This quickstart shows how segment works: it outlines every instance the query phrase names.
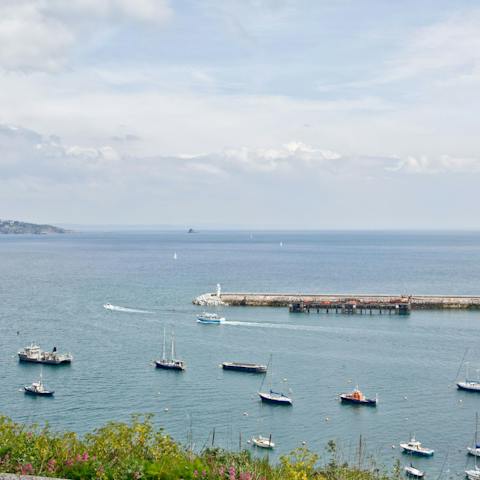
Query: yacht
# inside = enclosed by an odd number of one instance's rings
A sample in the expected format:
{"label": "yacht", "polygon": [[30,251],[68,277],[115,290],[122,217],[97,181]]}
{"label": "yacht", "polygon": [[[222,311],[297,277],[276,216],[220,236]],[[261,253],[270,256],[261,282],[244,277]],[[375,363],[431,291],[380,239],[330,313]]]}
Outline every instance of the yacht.
{"label": "yacht", "polygon": [[163,347],[162,360],[156,360],[155,363],[156,367],[162,369],[166,369],[183,371],[186,367],[184,361],[175,358],[175,339],[174,334],[172,331],[171,344],[171,354],[170,358],[167,358],[165,349],[166,345],[166,330],[164,327]]}
{"label": "yacht", "polygon": [[434,454],[434,450],[423,447],[422,446],[421,442],[417,441],[413,436],[410,441],[405,443],[400,443],[400,447],[403,449],[404,453],[408,453],[413,454],[424,456],[431,456]]}
{"label": "yacht", "polygon": [[465,470],[465,474],[469,480],[480,480],[480,467],[479,469],[476,465],[474,469]]}
{"label": "yacht", "polygon": [[357,385],[353,392],[341,394],[340,399],[342,403],[347,403],[363,405],[372,406],[376,406],[377,402],[377,398],[373,399],[366,398],[364,394],[359,390]]}
{"label": "yacht", "polygon": [[271,366],[272,362],[272,355],[271,355],[268,363],[267,368],[271,373],[267,375],[269,378],[269,382],[270,386],[268,391],[261,391],[266,377],[263,378],[258,394],[262,402],[281,405],[291,406],[293,403],[292,399],[288,396],[281,392],[277,392],[272,389],[272,370]]}
{"label": "yacht", "polygon": [[267,449],[272,449],[275,447],[275,443],[271,440],[271,434],[268,438],[260,435],[256,437],[252,437],[252,443],[257,447]]}
{"label": "yacht", "polygon": [[480,392],[480,382],[477,378],[477,380],[473,380],[469,379],[469,364],[470,363],[466,362],[466,374],[465,379],[466,380],[457,382],[457,388],[461,390],[463,390],[475,392]]}
{"label": "yacht", "polygon": [[31,345],[26,347],[18,352],[18,357],[20,362],[26,362],[46,364],[54,365],[67,364],[72,362],[73,356],[69,353],[58,353],[55,346],[51,352],[43,351],[39,346],[32,343]]}
{"label": "yacht", "polygon": [[209,324],[219,324],[224,323],[225,319],[224,317],[220,317],[215,313],[211,313],[203,312],[203,313],[197,316],[197,321],[198,323]]}

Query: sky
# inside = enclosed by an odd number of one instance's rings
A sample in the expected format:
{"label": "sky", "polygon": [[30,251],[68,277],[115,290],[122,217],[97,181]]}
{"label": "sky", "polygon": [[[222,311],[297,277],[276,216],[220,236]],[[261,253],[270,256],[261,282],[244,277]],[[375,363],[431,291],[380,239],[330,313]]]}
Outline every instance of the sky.
{"label": "sky", "polygon": [[0,218],[59,224],[112,225],[175,225],[180,227],[294,229],[480,229],[480,177],[480,3],[476,0],[404,0],[397,2],[375,0],[75,0],[0,0]]}

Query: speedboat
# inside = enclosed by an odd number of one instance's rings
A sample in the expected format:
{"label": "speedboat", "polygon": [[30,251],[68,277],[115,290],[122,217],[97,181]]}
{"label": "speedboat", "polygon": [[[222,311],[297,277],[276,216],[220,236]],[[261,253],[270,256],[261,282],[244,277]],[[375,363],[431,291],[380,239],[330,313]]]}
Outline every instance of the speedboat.
{"label": "speedboat", "polygon": [[377,398],[373,399],[366,398],[364,394],[359,390],[357,385],[353,392],[341,394],[340,399],[342,403],[347,403],[363,405],[372,406],[376,406],[377,402]]}
{"label": "speedboat", "polygon": [[271,434],[268,438],[260,435],[256,437],[252,437],[252,443],[256,446],[260,448],[268,449],[272,449],[275,447],[275,443],[271,440]]}
{"label": "speedboat", "polygon": [[424,456],[431,456],[434,454],[434,450],[423,447],[422,446],[421,442],[417,441],[413,436],[410,441],[405,443],[400,443],[400,447],[402,448],[404,453],[408,453],[413,454]]}
{"label": "speedboat", "polygon": [[114,306],[112,304],[108,303],[107,303],[103,305],[104,308],[108,310],[114,310]]}
{"label": "speedboat", "polygon": [[30,385],[26,385],[24,386],[24,390],[25,394],[40,396],[53,396],[54,392],[55,391],[46,389],[42,381],[42,379],[41,378],[38,382],[34,382]]}
{"label": "speedboat", "polygon": [[203,312],[203,313],[197,316],[197,321],[198,323],[209,324],[219,324],[224,323],[225,319],[224,317],[220,317],[215,313],[211,313]]}
{"label": "speedboat", "polygon": [[268,392],[257,392],[263,402],[268,403],[291,406],[293,403],[292,399],[285,394],[276,392],[272,390]]}
{"label": "speedboat", "polygon": [[413,468],[413,464],[410,464],[410,466],[405,466],[404,469],[407,476],[414,478],[423,478],[424,476],[424,472],[414,467]]}
{"label": "speedboat", "polygon": [[18,352],[18,357],[20,362],[26,362],[46,364],[54,365],[67,364],[72,362],[73,356],[69,353],[58,353],[55,346],[51,352],[43,351],[39,346],[32,343],[31,345],[26,347]]}
{"label": "speedboat", "polygon": [[226,370],[232,370],[251,373],[267,373],[267,367],[266,365],[246,363],[230,362],[222,362],[222,368]]}

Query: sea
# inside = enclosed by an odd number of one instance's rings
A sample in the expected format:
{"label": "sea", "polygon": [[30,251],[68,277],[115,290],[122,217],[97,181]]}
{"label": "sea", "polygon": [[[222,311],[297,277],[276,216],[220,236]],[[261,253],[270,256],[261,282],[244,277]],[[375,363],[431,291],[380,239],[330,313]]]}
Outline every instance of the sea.
{"label": "sea", "polygon": [[[352,232],[212,231],[118,231],[114,232],[83,232],[53,236],[0,236],[0,413],[20,422],[46,424],[56,431],[73,430],[82,435],[111,421],[128,421],[133,414],[154,414],[154,424],[188,447],[197,450],[213,445],[234,450],[245,448],[260,456],[269,455],[272,463],[302,444],[320,455],[321,461],[328,461],[327,443],[334,440],[340,460],[368,464],[372,461],[390,470],[397,460],[406,465],[412,460],[398,445],[414,436],[425,446],[436,450],[432,458],[412,459],[429,476],[463,477],[466,466],[474,466],[465,449],[474,442],[476,412],[480,409],[480,395],[456,390],[455,380],[465,378],[465,362],[469,362],[470,376],[478,376],[480,367],[480,311],[413,311],[410,316],[318,314],[289,313],[287,308],[220,307],[212,309],[226,318],[225,325],[201,325],[195,317],[205,309],[191,304],[196,295],[215,291],[218,283],[225,292],[359,293],[412,294],[480,294],[480,232]],[[18,363],[17,351],[35,341],[44,349],[72,352],[74,360],[70,366],[56,367]],[[168,338],[174,330],[178,357],[186,361],[186,372],[156,370],[153,361],[161,357],[164,327]],[[378,408],[364,408],[339,404],[338,395],[357,386],[369,397],[378,396]],[[262,405],[257,394],[263,382],[292,396],[293,407]],[[223,361],[268,363],[271,357],[270,376],[224,371],[219,367]],[[38,379],[41,373],[46,385],[56,391],[53,399],[24,396],[22,386]],[[277,447],[271,452],[255,451],[249,440],[259,434],[271,436]],[[103,306],[107,301],[119,309],[107,311]]]}

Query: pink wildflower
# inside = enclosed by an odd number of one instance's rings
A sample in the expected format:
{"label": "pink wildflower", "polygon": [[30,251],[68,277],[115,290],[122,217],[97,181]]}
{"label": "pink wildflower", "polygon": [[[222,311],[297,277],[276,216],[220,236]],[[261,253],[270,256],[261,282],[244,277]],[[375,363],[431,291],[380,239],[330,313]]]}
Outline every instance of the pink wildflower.
{"label": "pink wildflower", "polygon": [[73,466],[74,462],[73,459],[69,458],[68,458],[65,463],[66,465],[66,466],[70,467]]}
{"label": "pink wildflower", "polygon": [[21,466],[21,474],[25,475],[32,474],[33,472],[33,467],[31,463],[27,463],[27,464]]}
{"label": "pink wildflower", "polygon": [[202,478],[205,478],[206,476],[206,470],[202,470]]}
{"label": "pink wildflower", "polygon": [[236,480],[236,471],[234,466],[231,466],[229,469],[229,480]]}
{"label": "pink wildflower", "polygon": [[48,460],[47,465],[47,470],[52,473],[53,472],[55,471],[56,467],[56,460],[52,458]]}
{"label": "pink wildflower", "polygon": [[194,470],[193,475],[196,479],[198,476],[198,471],[196,470]]}
{"label": "pink wildflower", "polygon": [[88,461],[89,457],[89,456],[87,452],[84,452],[81,457],[81,460],[84,462]]}
{"label": "pink wildflower", "polygon": [[222,476],[224,475],[225,471],[225,470],[224,466],[221,466],[219,470],[219,475]]}

